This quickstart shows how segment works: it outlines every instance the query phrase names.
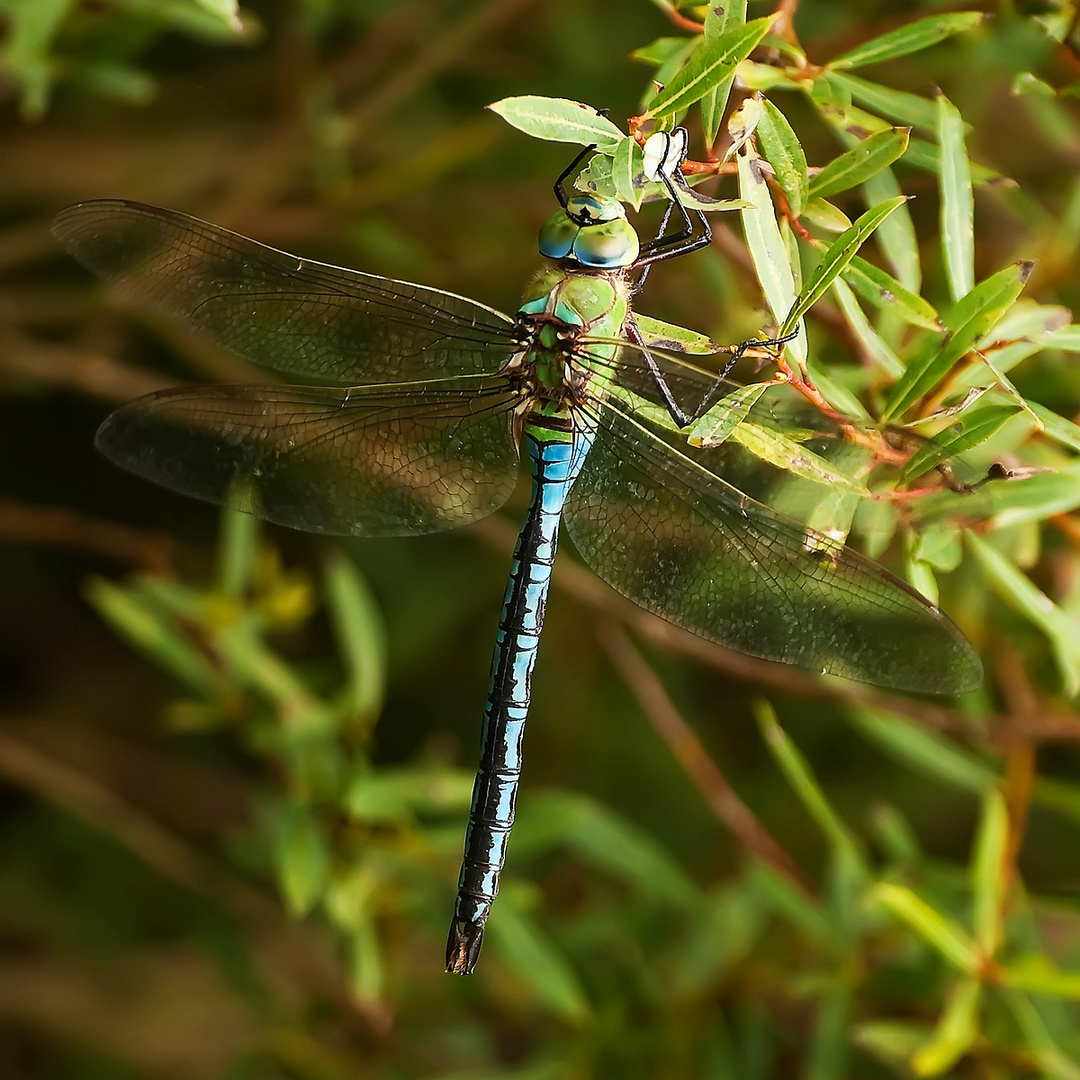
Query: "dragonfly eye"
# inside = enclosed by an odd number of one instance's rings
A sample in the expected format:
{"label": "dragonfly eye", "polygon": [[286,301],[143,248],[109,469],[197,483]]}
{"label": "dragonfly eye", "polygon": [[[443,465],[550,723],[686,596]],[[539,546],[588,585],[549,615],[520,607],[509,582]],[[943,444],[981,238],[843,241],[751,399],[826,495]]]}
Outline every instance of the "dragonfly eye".
{"label": "dragonfly eye", "polygon": [[615,269],[632,265],[640,251],[640,243],[635,230],[626,218],[625,208],[615,200],[588,195],[582,195],[569,199],[565,210],[560,209],[542,226],[539,236],[539,251],[544,256],[555,260],[572,259],[589,269]]}

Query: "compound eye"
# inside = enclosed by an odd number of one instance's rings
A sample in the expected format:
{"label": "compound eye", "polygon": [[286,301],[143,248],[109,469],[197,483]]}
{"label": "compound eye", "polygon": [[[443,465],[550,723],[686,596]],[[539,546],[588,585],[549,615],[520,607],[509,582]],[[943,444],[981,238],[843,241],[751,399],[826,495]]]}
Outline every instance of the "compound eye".
{"label": "compound eye", "polygon": [[627,267],[633,264],[640,252],[639,239],[634,228],[624,218],[599,224],[582,227],[573,245],[573,256],[583,266],[596,269],[611,269]]}
{"label": "compound eye", "polygon": [[538,244],[540,254],[547,258],[558,260],[567,258],[570,254],[581,228],[569,218],[566,212],[560,209],[547,220],[539,231]]}

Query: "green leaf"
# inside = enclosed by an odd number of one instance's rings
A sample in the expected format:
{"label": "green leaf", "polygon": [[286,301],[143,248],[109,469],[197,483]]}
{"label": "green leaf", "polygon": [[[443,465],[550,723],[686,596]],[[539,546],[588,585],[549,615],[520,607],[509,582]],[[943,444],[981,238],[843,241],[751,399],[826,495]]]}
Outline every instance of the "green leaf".
{"label": "green leaf", "polygon": [[905,323],[934,331],[942,331],[942,326],[938,314],[932,305],[922,297],[906,288],[890,274],[860,257],[856,256],[841,276],[852,289],[870,303],[883,311],[893,313]]}
{"label": "green leaf", "polygon": [[382,768],[375,773],[364,768],[350,781],[344,795],[342,806],[353,819],[370,824],[389,823],[406,824],[416,815],[433,814],[458,814],[466,810],[470,803],[474,776],[463,771],[436,770],[425,766],[418,767]]}
{"label": "green leaf", "polygon": [[952,299],[956,302],[974,287],[974,206],[970,171],[964,141],[964,123],[959,112],[943,94],[938,97],[938,118],[937,133],[940,150],[939,188],[941,197],[940,208],[940,227],[946,273]]}
{"label": "green leaf", "polygon": [[1080,452],[1080,426],[1039,404],[1035,402],[1030,402],[1031,408],[1040,421],[1047,436],[1075,451]]}
{"label": "green leaf", "polygon": [[1080,972],[1063,972],[1056,970],[1042,954],[1018,958],[1012,963],[1000,969],[1000,980],[1003,985],[1037,994],[1043,994],[1075,1000],[1080,1000]]}
{"label": "green leaf", "polygon": [[901,156],[907,148],[910,130],[906,128],[891,128],[870,136],[823,167],[819,173],[810,180],[809,193],[810,197],[824,198],[849,189],[863,183],[880,172]]}
{"label": "green leaf", "polygon": [[582,1023],[592,1012],[585,991],[572,967],[554,944],[542,934],[534,921],[523,912],[521,903],[516,903],[515,891],[504,886],[498,916],[489,922],[487,932],[493,945],[506,964],[556,1016],[569,1023]]}
{"label": "green leaf", "polygon": [[[736,425],[730,433],[730,438],[741,445],[757,458],[785,471],[815,483],[843,490],[861,497],[869,497],[870,492],[861,482],[830,465],[826,459],[802,446],[797,439],[791,438],[779,431],[750,422]],[[698,445],[705,447],[719,445],[710,439],[703,439]],[[820,532],[828,531],[812,522],[806,522]]]}
{"label": "green leaf", "polygon": [[953,425],[938,438],[927,443],[908,460],[900,471],[898,479],[900,483],[905,483],[929,472],[945,461],[958,459],[966,452],[991,438],[1010,420],[1017,415],[1018,406],[1011,404],[993,404],[965,412],[960,423]]}
{"label": "green leaf", "polygon": [[882,905],[913,930],[925,941],[940,953],[945,960],[962,974],[973,976],[978,973],[980,956],[977,946],[958,924],[943,915],[910,889],[896,884],[881,882],[869,889],[868,900]]}
{"label": "green leaf", "polygon": [[1000,318],[1020,294],[1034,264],[1022,261],[1005,268],[979,284],[940,317],[947,331],[946,335],[933,337],[915,354],[903,376],[894,388],[883,412],[882,421],[887,423],[904,412],[933,389],[949,374],[953,367]]}
{"label": "green leaf", "polygon": [[960,789],[981,794],[994,789],[998,782],[998,775],[978,756],[933,732],[919,727],[881,711],[860,708],[849,713],[854,726],[884,752],[916,772]]}
{"label": "green leaf", "polygon": [[[941,151],[936,143],[913,137],[909,142],[904,158],[904,165],[937,175],[941,172]],[[1015,188],[1017,183],[996,170],[970,160],[969,157],[967,164],[971,182],[979,187],[998,186]]]}
{"label": "green leaf", "polygon": [[[904,206],[883,223],[878,232],[877,244],[895,276],[907,290],[918,294],[921,284],[921,271],[919,242],[908,207]],[[877,175],[870,178],[863,186],[863,194],[869,204],[874,205],[903,194],[891,168],[887,168]]]}
{"label": "green leaf", "polygon": [[687,53],[694,41],[685,37],[659,37],[649,44],[631,52],[630,56],[633,60],[656,67],[681,59],[680,54]]}
{"label": "green leaf", "polygon": [[937,129],[937,108],[935,102],[923,97],[878,84],[844,72],[832,71],[831,78],[849,91],[853,100],[866,107],[874,113],[885,116],[897,124],[917,127],[932,131]]}
{"label": "green leaf", "polygon": [[777,336],[782,338],[794,330],[803,316],[825,293],[850,262],[859,248],[885,219],[907,200],[902,196],[896,199],[871,208],[867,211],[829,247],[804,287],[802,293],[784,319]]}
{"label": "green leaf", "polygon": [[[838,234],[851,227],[852,223],[846,214],[833,204],[823,199],[809,199],[805,204],[802,216],[803,220],[817,226],[821,230]],[[822,243],[822,249],[826,246]]]}
{"label": "green leaf", "polygon": [[971,1049],[979,1035],[979,1009],[982,993],[982,984],[980,979],[973,977],[960,980],[951,990],[947,998],[945,1008],[930,1039],[917,1050],[910,1062],[918,1076],[937,1076],[949,1070],[965,1054]]}
{"label": "green leaf", "polygon": [[757,699],[752,707],[766,745],[788,782],[810,816],[835,851],[843,854],[866,880],[868,873],[856,839],[829,802],[805,758],[780,726],[771,705],[763,699]]}
{"label": "green leaf", "polygon": [[260,520],[252,514],[241,511],[227,504],[221,511],[220,537],[216,556],[219,587],[224,596],[240,598],[251,586],[258,549],[258,540],[262,530]]}
{"label": "green leaf", "polygon": [[770,383],[762,382],[740,387],[726,395],[692,426],[687,437],[689,444],[697,446],[717,446],[725,442],[737,426],[745,421],[750,411],[769,387]]}
{"label": "green leaf", "polygon": [[633,139],[627,138],[618,144],[612,157],[612,169],[611,174],[616,196],[620,200],[631,205],[636,209],[640,208],[645,188],[635,184],[635,180],[642,175],[644,166],[642,149]]}
{"label": "green leaf", "polygon": [[[705,145],[711,147],[719,131],[734,78],[734,69],[731,74],[724,78],[702,98],[699,106]],[[705,14],[703,35],[707,42],[746,23],[746,0],[734,0],[722,5],[710,5]]]}
{"label": "green leaf", "polygon": [[864,43],[836,58],[827,65],[827,69],[835,71],[855,68],[892,59],[930,47],[955,34],[967,31],[980,24],[987,16],[982,12],[971,11],[931,16],[914,22]]}
{"label": "green leaf", "polygon": [[644,343],[649,347],[694,355],[714,355],[717,351],[717,346],[707,335],[634,312],[633,321]]}
{"label": "green leaf", "polygon": [[536,138],[551,141],[575,143],[583,145],[595,144],[599,149],[609,151],[626,138],[625,134],[608,119],[589,106],[569,99],[534,96],[519,96],[504,99],[486,106],[514,127]]}
{"label": "green leaf", "polygon": [[968,545],[997,593],[1047,636],[1050,642],[1066,694],[1071,697],[1080,692],[1080,640],[1073,618],[1055,604],[1026,576],[986,540],[969,531],[967,535]]}
{"label": "green leaf", "polygon": [[850,290],[843,280],[833,281],[832,287],[838,305],[850,329],[861,345],[865,353],[888,378],[894,380],[902,374],[903,366],[896,354],[883,338],[875,331]]}
{"label": "green leaf", "polygon": [[140,652],[148,655],[201,695],[212,697],[223,687],[223,677],[194,638],[175,629],[175,620],[138,586],[132,587],[119,586],[102,578],[92,578],[86,588],[87,599],[116,632]]}
{"label": "green leaf", "polygon": [[1008,887],[1008,871],[1006,857],[1009,841],[1009,816],[1004,797],[999,790],[993,789],[984,794],[971,874],[973,902],[973,927],[976,940],[987,958],[995,957],[1001,943],[1002,923]]}
{"label": "green leaf", "polygon": [[242,27],[237,0],[194,0],[197,4],[210,14],[218,18],[230,30],[237,33],[241,31]]}
{"label": "green leaf", "polygon": [[[748,247],[763,293],[778,325],[795,302],[795,286],[785,243],[778,225],[767,183],[761,171],[758,158],[751,158],[747,152],[740,152],[737,158],[740,194],[748,205],[740,212]],[[806,353],[803,335],[785,346],[797,363],[805,363]]]}
{"label": "green leaf", "polygon": [[684,909],[697,910],[702,902],[701,892],[660,845],[623,819],[588,799],[562,792],[533,793],[521,803],[515,828],[515,851],[520,855],[544,851],[556,845],[569,846],[595,865],[604,867],[635,885],[647,894],[660,896]]}
{"label": "green leaf", "polygon": [[704,97],[733,74],[735,67],[751,53],[772,26],[776,16],[769,16],[735,28],[715,38],[704,39],[698,51],[687,64],[651,102],[643,114],[644,119],[658,119],[676,115]]}
{"label": "green leaf", "polygon": [[4,78],[20,88],[19,108],[23,118],[30,121],[40,119],[46,109],[54,75],[54,65],[51,59],[53,42],[76,5],[76,0],[33,0],[29,2],[2,5],[0,12],[3,16],[4,29],[0,39],[0,59]]}
{"label": "green leaf", "polygon": [[385,687],[386,653],[385,629],[376,603],[366,583],[353,562],[338,551],[328,559],[325,574],[325,594],[339,652],[346,664],[347,686],[343,704],[350,718],[374,718],[381,709]]}
{"label": "green leaf", "polygon": [[809,184],[806,158],[798,139],[783,113],[768,99],[763,99],[763,111],[757,126],[757,141],[763,155],[773,168],[776,179],[784,194],[792,214],[796,217],[800,216],[807,202]]}
{"label": "green leaf", "polygon": [[325,838],[318,822],[307,807],[298,803],[286,803],[275,809],[272,830],[274,839],[276,868],[283,895],[290,913],[295,917],[305,916],[321,898],[328,879],[330,857]]}

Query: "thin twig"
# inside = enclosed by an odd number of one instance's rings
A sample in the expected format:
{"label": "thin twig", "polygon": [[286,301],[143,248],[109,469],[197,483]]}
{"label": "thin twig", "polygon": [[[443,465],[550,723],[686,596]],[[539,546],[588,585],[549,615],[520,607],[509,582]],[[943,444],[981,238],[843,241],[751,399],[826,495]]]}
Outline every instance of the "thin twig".
{"label": "thin twig", "polygon": [[31,506],[0,498],[0,540],[68,547],[108,557],[158,576],[170,577],[175,575],[175,543],[167,533],[142,531],[76,512],[64,507]]}
{"label": "thin twig", "polygon": [[719,819],[748,853],[772,867],[809,895],[814,888],[794,860],[780,845],[737,794],[722,771],[710,757],[699,739],[677,710],[659,680],[637,651],[624,631],[609,619],[598,621],[600,642],[653,727]]}

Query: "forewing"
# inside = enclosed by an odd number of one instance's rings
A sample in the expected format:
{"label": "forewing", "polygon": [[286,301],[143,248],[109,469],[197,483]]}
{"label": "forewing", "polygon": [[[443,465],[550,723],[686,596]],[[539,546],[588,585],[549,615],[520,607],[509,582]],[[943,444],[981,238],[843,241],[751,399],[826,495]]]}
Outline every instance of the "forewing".
{"label": "forewing", "polygon": [[614,408],[601,406],[596,444],[570,494],[566,514],[568,532],[585,560],[603,580],[644,608],[703,637],[748,654],[892,688],[945,693],[972,689],[981,679],[981,663],[959,630],[938,609],[876,564],[819,533],[813,532],[757,503],[672,448]]}
{"label": "forewing", "polygon": [[498,311],[451,293],[295,257],[200,220],[175,212],[124,200],[100,200],[76,204],[59,213],[53,224],[54,237],[82,264],[134,300],[186,321],[201,333],[260,366],[320,382],[344,386],[496,372],[514,351],[510,321]]}
{"label": "forewing", "polygon": [[463,525],[492,513],[509,497],[517,481],[517,453],[513,430],[514,397],[500,380],[472,377],[431,384],[410,384],[352,389],[286,386],[225,386],[173,388],[132,401],[109,416],[99,430],[96,444],[110,459],[130,471],[179,492],[215,503],[234,503],[273,522],[307,531],[340,535],[387,536],[429,533]]}

